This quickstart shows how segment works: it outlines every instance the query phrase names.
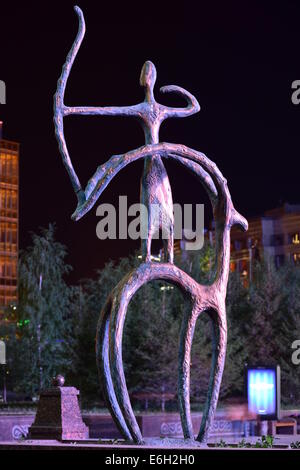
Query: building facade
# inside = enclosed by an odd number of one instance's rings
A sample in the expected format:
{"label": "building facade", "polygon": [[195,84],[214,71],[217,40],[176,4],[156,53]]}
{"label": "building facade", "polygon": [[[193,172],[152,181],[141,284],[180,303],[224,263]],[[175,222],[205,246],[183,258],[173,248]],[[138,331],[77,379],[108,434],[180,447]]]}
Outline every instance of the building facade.
{"label": "building facade", "polygon": [[237,227],[233,227],[231,233],[231,270],[240,272],[244,276],[251,277],[251,271],[254,259],[260,259],[264,256],[273,259],[276,267],[280,266],[286,261],[291,261],[296,264],[300,264],[300,205],[293,205],[286,203],[279,207],[265,212],[263,216],[248,219],[249,224],[249,228],[247,232],[241,232]]}
{"label": "building facade", "polygon": [[[293,205],[286,203],[281,206],[265,212],[262,216],[248,218],[249,227],[247,232],[243,232],[236,226],[232,227],[231,232],[231,249],[230,270],[239,272],[246,280],[251,280],[253,264],[257,259],[268,258],[273,259],[276,267],[280,267],[285,261],[291,261],[295,264],[300,264],[300,205]],[[185,248],[186,241],[184,240],[176,240],[174,244],[174,253],[183,257],[189,256]],[[204,237],[209,244],[214,245],[214,225],[212,222],[210,230],[204,230]]]}
{"label": "building facade", "polygon": [[5,307],[15,304],[17,300],[18,256],[18,231],[19,219],[18,215],[19,187],[19,144],[15,142],[6,140],[2,138],[2,122],[0,122],[0,316],[3,315]]}

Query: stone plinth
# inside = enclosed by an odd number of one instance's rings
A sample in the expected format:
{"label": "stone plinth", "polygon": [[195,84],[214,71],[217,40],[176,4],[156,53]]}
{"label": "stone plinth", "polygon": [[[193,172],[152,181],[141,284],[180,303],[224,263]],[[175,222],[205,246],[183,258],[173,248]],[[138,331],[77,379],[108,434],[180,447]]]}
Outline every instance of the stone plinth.
{"label": "stone plinth", "polygon": [[78,402],[79,391],[73,387],[65,387],[57,386],[44,391],[40,395],[37,412],[34,423],[29,429],[28,439],[51,439],[62,440],[85,439],[89,437],[88,427],[84,424],[82,420]]}

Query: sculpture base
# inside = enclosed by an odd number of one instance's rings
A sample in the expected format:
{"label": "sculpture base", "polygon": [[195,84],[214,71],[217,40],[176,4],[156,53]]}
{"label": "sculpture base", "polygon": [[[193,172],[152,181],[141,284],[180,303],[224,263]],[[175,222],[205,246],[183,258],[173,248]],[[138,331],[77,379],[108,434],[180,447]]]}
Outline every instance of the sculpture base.
{"label": "sculpture base", "polygon": [[34,423],[29,429],[28,439],[42,439],[69,440],[88,439],[89,435],[88,427],[83,423],[79,407],[78,400],[79,391],[73,387],[53,387],[42,392],[39,400],[38,407]]}

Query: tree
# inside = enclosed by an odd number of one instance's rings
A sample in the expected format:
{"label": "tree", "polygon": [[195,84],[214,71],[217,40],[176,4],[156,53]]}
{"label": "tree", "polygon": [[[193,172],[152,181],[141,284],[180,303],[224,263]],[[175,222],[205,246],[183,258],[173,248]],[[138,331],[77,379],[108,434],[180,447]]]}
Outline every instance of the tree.
{"label": "tree", "polygon": [[65,283],[64,276],[68,274],[71,268],[65,261],[67,252],[65,246],[55,240],[55,226],[50,224],[48,228],[40,229],[40,233],[32,235],[32,244],[21,253],[19,267],[19,302],[15,313],[17,321],[10,336],[9,349],[10,371],[16,390],[32,394],[49,385],[52,377],[58,373],[63,373],[72,368],[72,355],[73,343],[71,327],[72,323],[72,300],[73,290]]}
{"label": "tree", "polygon": [[252,320],[253,312],[253,307],[250,301],[249,290],[245,285],[242,279],[239,272],[231,272],[229,278],[226,301],[227,327],[228,331],[226,360],[220,394],[221,398],[233,395],[239,395],[243,394],[244,389],[244,376],[243,372],[245,364],[248,360],[249,354],[249,343],[248,338],[250,329],[249,326]]}
{"label": "tree", "polygon": [[109,261],[102,270],[97,270],[95,279],[85,279],[80,282],[80,286],[77,289],[77,300],[75,303],[73,312],[74,316],[73,320],[74,328],[74,367],[70,377],[71,382],[80,389],[83,401],[97,403],[102,396],[97,371],[95,352],[95,341],[96,329],[101,310],[109,294],[115,286],[130,269],[137,265],[138,261],[137,256],[134,255],[127,258],[123,258],[117,262]]}
{"label": "tree", "polygon": [[[181,322],[185,305],[182,295],[177,289],[165,282],[159,281],[154,281],[140,288],[130,303],[124,329],[123,346],[123,356],[126,378],[129,391],[133,393],[141,391],[160,393],[164,391],[177,393],[178,346]],[[120,280],[132,269],[140,263],[137,253],[115,262],[108,262],[103,269],[97,272],[97,278],[82,281],[80,293],[81,301],[76,302],[75,315],[76,360],[74,368],[76,372],[72,378],[74,384],[79,387],[84,398],[89,401],[95,401],[100,395],[95,357],[95,337],[96,327],[101,309],[111,291]],[[209,275],[209,265],[212,261],[211,250],[207,245],[202,253],[194,254],[184,260],[178,260],[182,268],[189,271],[191,275],[202,279],[203,283],[208,281]],[[200,367],[206,368],[206,362],[194,360],[195,370]],[[198,334],[204,344],[209,341],[202,331]],[[208,347],[200,349],[203,355],[207,354]]]}
{"label": "tree", "polygon": [[230,394],[243,392],[243,363],[270,365],[279,364],[281,368],[282,400],[286,405],[300,399],[300,379],[295,366],[291,360],[291,345],[294,339],[300,338],[300,269],[291,263],[287,263],[277,270],[272,259],[266,259],[256,263],[253,270],[253,281],[248,288],[239,287],[233,280],[234,274],[230,275],[227,300],[228,334],[228,345],[223,387],[227,387]]}
{"label": "tree", "polygon": [[179,331],[180,325],[178,312],[173,306],[179,307],[177,294],[169,284],[159,281],[154,281],[140,288],[130,305],[128,311],[128,317],[125,325],[124,352],[124,359],[129,387],[132,392],[143,391],[151,393],[158,393],[169,392],[176,393]]}
{"label": "tree", "polygon": [[[21,253],[19,272],[19,304],[11,308],[7,316],[15,322],[1,324],[0,338],[6,340],[9,372],[9,388],[29,394],[34,394],[49,384],[52,377],[58,373],[66,374],[67,382],[78,387],[85,402],[96,404],[101,396],[95,356],[95,339],[96,327],[102,307],[113,288],[126,274],[140,263],[137,253],[116,262],[110,261],[97,273],[95,279],[82,280],[79,286],[68,286],[65,279],[71,268],[65,261],[66,248],[55,240],[55,227],[51,225],[32,236],[32,244]],[[271,261],[263,260],[253,267],[253,280],[247,288],[238,273],[230,273],[226,300],[228,329],[227,355],[220,398],[243,394],[243,371],[245,363],[279,363],[282,371],[282,397],[285,404],[300,400],[300,375],[291,360],[293,340],[300,338],[300,268],[288,263],[280,269],[276,269]],[[130,302],[124,329],[123,346],[123,355],[126,378],[129,391],[156,393],[168,392],[177,393],[178,345],[184,309],[189,308],[178,289],[163,281],[154,281],[140,288]],[[191,362],[191,399],[203,403],[207,392],[212,350],[209,318],[203,313],[197,322],[194,337]],[[176,260],[176,264],[202,284],[211,282],[211,269],[214,259],[213,250],[207,243],[200,252],[192,252]]]}

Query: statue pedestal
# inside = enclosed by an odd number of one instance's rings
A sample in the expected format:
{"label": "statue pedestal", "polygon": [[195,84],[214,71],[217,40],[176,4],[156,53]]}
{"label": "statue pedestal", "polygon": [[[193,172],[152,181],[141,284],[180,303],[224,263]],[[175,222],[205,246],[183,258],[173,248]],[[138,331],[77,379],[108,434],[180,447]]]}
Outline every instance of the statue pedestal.
{"label": "statue pedestal", "polygon": [[87,439],[89,435],[88,427],[83,423],[79,407],[78,400],[79,391],[74,387],[66,387],[56,386],[43,391],[40,395],[37,412],[34,423],[29,429],[28,439],[51,439],[60,440]]}

